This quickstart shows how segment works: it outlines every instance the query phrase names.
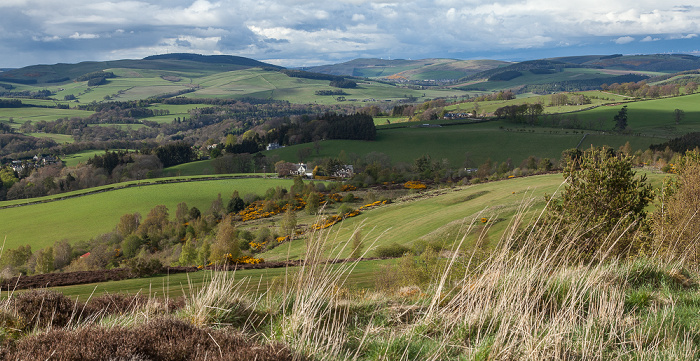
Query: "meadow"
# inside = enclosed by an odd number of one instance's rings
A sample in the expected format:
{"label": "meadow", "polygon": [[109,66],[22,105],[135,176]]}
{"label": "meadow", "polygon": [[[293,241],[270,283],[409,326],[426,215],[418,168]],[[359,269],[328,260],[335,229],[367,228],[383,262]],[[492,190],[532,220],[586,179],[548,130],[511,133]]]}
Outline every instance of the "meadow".
{"label": "meadow", "polygon": [[[601,119],[612,125],[612,119],[625,104],[628,110],[628,128],[630,132],[639,133],[648,136],[672,138],[680,136],[690,132],[700,132],[700,94],[690,94],[676,97],[632,102],[623,104],[600,107],[574,114],[583,122],[594,121]],[[675,108],[685,111],[685,117],[676,125],[673,113]]]}
{"label": "meadow", "polygon": [[[282,186],[288,188],[293,183],[290,179],[249,179],[232,179],[204,180],[179,183],[133,186],[128,188],[122,188],[94,194],[16,207],[0,209],[0,217],[3,221],[0,227],[0,234],[6,238],[6,247],[13,248],[26,244],[31,244],[33,249],[40,249],[51,245],[58,240],[67,239],[73,242],[89,239],[103,233],[110,232],[116,225],[123,214],[139,212],[144,217],[155,205],[165,205],[173,215],[178,203],[185,202],[191,207],[196,207],[205,213],[219,192],[226,201],[236,189],[242,195],[249,193],[263,195],[267,189]],[[84,193],[91,190],[85,190],[41,199],[52,199]],[[0,202],[0,207],[27,202],[27,200]],[[137,180],[128,184],[139,184]],[[104,188],[112,188],[115,186],[105,186]]]}
{"label": "meadow", "polygon": [[[347,156],[352,154],[363,155],[373,152],[383,153],[390,157],[393,162],[403,162],[412,164],[415,159],[427,154],[435,161],[446,159],[451,167],[477,167],[488,159],[501,163],[511,159],[515,167],[519,166],[521,162],[531,156],[559,159],[563,150],[577,147],[586,133],[596,134],[596,137],[585,136],[584,147],[606,145],[617,148],[629,141],[634,150],[647,148],[652,144],[664,142],[665,138],[647,137],[639,137],[612,133],[570,130],[556,128],[534,127],[523,127],[504,121],[490,121],[485,123],[434,127],[407,126],[403,128],[378,129],[375,141],[328,140],[320,142],[321,147],[318,155],[312,153],[312,157],[337,157],[343,150]],[[292,162],[298,162],[297,151],[311,145],[301,144],[264,152],[268,157],[277,155],[281,159]],[[465,164],[468,154],[469,162]]]}

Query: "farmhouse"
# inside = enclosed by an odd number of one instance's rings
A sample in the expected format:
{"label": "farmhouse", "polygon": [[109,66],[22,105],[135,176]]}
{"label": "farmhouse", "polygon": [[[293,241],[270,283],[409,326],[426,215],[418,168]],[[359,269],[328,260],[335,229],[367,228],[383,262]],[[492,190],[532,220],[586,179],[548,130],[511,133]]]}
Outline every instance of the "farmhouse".
{"label": "farmhouse", "polygon": [[308,171],[308,165],[304,163],[300,163],[295,165],[297,169],[295,173],[297,175],[303,176],[309,178],[313,178],[313,173]]}
{"label": "farmhouse", "polygon": [[354,175],[354,170],[353,165],[344,165],[337,170],[337,171],[332,174],[333,177],[342,178],[350,178]]}
{"label": "farmhouse", "polygon": [[276,142],[272,142],[274,143],[269,143],[266,148],[266,150],[272,150],[277,149],[284,148],[284,146],[282,146],[278,143]]}

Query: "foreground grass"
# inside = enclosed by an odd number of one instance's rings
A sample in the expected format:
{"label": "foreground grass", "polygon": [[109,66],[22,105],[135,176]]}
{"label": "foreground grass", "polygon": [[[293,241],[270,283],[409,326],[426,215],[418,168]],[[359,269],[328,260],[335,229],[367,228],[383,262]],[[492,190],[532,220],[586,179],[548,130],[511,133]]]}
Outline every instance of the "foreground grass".
{"label": "foreground grass", "polygon": [[[93,350],[93,340],[115,332],[137,334],[156,328],[163,334],[174,328],[193,336],[170,338],[170,348],[191,352],[200,348],[181,348],[198,335],[208,333],[221,350],[229,350],[236,335],[265,347],[281,347],[288,359],[345,360],[696,360],[700,355],[700,296],[697,269],[685,267],[683,261],[664,261],[659,257],[638,257],[625,260],[608,258],[596,263],[577,262],[566,243],[552,244],[546,229],[532,229],[523,233],[520,218],[516,216],[494,250],[485,255],[450,253],[424,265],[417,259],[392,266],[380,263],[374,278],[387,282],[374,291],[359,291],[351,287],[353,275],[362,275],[365,262],[330,265],[322,262],[331,234],[319,231],[306,244],[305,265],[275,277],[278,281],[261,293],[256,291],[255,280],[242,273],[213,272],[205,283],[188,282],[181,287],[184,296],[178,300],[160,298],[152,292],[142,299],[113,295],[86,302],[60,301],[62,296],[39,291],[16,295],[1,303],[4,355],[15,356],[25,351],[48,357],[52,350],[60,357],[69,353],[66,344]],[[102,341],[122,353],[134,348],[144,352],[161,352],[156,338],[151,346],[129,346],[129,341],[114,337],[114,341]],[[380,275],[392,273],[407,276],[428,265],[428,282],[405,276],[400,282],[389,282]],[[107,356],[98,352],[96,356],[82,359],[103,359]],[[238,355],[221,355],[221,359],[237,359]],[[122,305],[122,312],[115,312],[112,306]],[[88,328],[94,337],[83,337]],[[247,358],[273,359],[262,355]]]}

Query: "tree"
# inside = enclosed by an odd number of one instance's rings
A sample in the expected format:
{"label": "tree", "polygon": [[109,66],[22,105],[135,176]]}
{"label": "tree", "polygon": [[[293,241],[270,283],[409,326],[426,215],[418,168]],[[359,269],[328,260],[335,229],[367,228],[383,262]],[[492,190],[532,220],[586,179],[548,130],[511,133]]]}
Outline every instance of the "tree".
{"label": "tree", "polygon": [[182,224],[186,222],[189,215],[189,208],[186,203],[187,202],[182,202],[177,205],[175,218],[178,223]]}
{"label": "tree", "polygon": [[319,210],[319,206],[320,198],[317,192],[310,192],[305,201],[306,201],[305,211],[310,215],[315,215],[317,214]]}
{"label": "tree", "polygon": [[680,109],[675,109],[674,111],[674,115],[675,123],[678,125],[684,117],[685,115],[684,111]]}
{"label": "tree", "polygon": [[120,217],[120,220],[117,226],[117,231],[124,237],[128,236],[137,230],[140,224],[140,219],[141,217],[139,213],[135,213],[133,214],[125,214]]}
{"label": "tree", "polygon": [[6,189],[10,189],[15,183],[19,181],[19,179],[15,171],[11,168],[7,167],[0,170],[0,181]]}
{"label": "tree", "polygon": [[180,255],[178,262],[181,266],[188,266],[194,264],[196,260],[197,256],[197,251],[193,241],[188,239],[183,246]]}
{"label": "tree", "polygon": [[219,225],[216,235],[216,238],[211,250],[210,260],[216,263],[223,263],[235,259],[239,257],[240,250],[236,235],[236,229],[233,225],[230,216],[226,216]]}
{"label": "tree", "polygon": [[573,250],[583,257],[590,259],[599,251],[606,252],[611,249],[614,255],[624,255],[632,246],[632,233],[641,227],[646,216],[645,208],[652,199],[652,190],[650,185],[646,183],[646,176],[636,177],[632,167],[631,158],[626,156],[616,156],[610,148],[592,148],[585,151],[580,158],[569,158],[562,172],[566,180],[566,186],[561,196],[553,201],[547,211],[547,219],[556,229],[554,238],[558,241],[570,241]]}
{"label": "tree", "polygon": [[362,236],[359,230],[353,234],[352,239],[352,249],[351,253],[350,258],[355,259],[359,259],[363,254],[364,245],[363,243]]}
{"label": "tree", "polygon": [[241,197],[239,195],[237,191],[234,191],[234,193],[229,201],[227,205],[227,212],[230,213],[237,213],[246,208],[245,203]]}
{"label": "tree", "polygon": [[40,274],[45,273],[51,273],[54,269],[54,262],[53,247],[47,247],[37,252],[36,257],[36,261],[35,272]]}
{"label": "tree", "polygon": [[72,260],[72,247],[68,241],[68,240],[55,241],[53,248],[54,265],[54,269],[60,269],[70,264]]}
{"label": "tree", "polygon": [[224,210],[223,203],[221,195],[221,193],[218,193],[217,197],[212,203],[209,209],[209,214],[213,215],[214,217],[219,218],[222,214]]}
{"label": "tree", "polygon": [[32,255],[31,245],[26,245],[24,246],[20,246],[15,250],[11,249],[5,250],[0,260],[0,264],[4,266],[8,266],[16,268],[25,265]]}
{"label": "tree", "polygon": [[121,243],[122,254],[123,254],[125,258],[132,258],[136,256],[144,242],[137,234],[131,234],[124,238],[124,239]]}
{"label": "tree", "polygon": [[282,230],[285,236],[292,236],[297,223],[296,214],[295,210],[290,206],[285,213],[282,220]]}
{"label": "tree", "polygon": [[615,127],[614,129],[619,131],[623,131],[626,129],[627,125],[628,116],[627,115],[627,107],[626,105],[621,108],[621,109],[618,113],[618,114],[614,116]]}

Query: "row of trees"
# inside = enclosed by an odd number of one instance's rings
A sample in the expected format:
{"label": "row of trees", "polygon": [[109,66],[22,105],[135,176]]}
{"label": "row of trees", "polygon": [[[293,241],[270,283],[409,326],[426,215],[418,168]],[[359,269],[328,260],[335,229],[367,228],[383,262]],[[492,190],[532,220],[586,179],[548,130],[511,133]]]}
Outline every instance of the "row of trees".
{"label": "row of trees", "polygon": [[[615,83],[609,85],[605,84],[601,86],[602,90],[622,95],[643,98],[656,98],[664,96],[679,96],[681,86],[678,84],[670,83],[662,85],[649,85],[644,81],[639,82]],[[689,82],[685,87],[685,92],[688,94],[693,93],[698,89],[698,84],[694,82]]]}

